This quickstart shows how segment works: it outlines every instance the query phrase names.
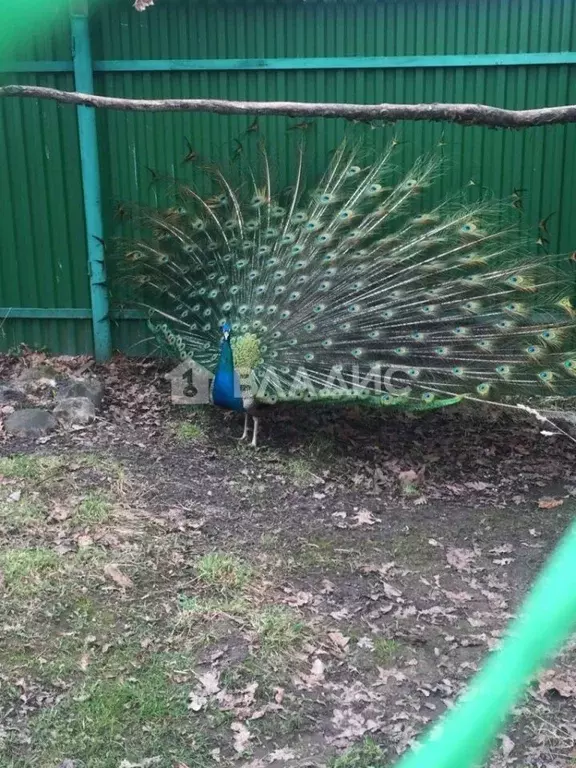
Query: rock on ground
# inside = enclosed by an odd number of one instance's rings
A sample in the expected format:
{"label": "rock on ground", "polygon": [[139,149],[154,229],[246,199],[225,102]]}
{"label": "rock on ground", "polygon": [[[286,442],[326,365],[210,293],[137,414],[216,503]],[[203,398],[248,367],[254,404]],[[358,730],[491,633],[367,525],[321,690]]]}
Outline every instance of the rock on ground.
{"label": "rock on ground", "polygon": [[57,373],[52,366],[46,365],[41,365],[28,368],[21,372],[19,376],[12,382],[15,387],[21,390],[28,391],[32,391],[47,386],[56,387]]}
{"label": "rock on ground", "polygon": [[30,409],[22,409],[6,416],[4,424],[6,432],[10,434],[29,436],[35,436],[44,435],[56,428],[57,422],[52,414],[44,410],[36,408]]}
{"label": "rock on ground", "polygon": [[96,412],[94,403],[86,397],[69,397],[59,401],[54,409],[53,414],[60,422],[69,426],[87,425],[95,419]]}
{"label": "rock on ground", "polygon": [[18,388],[10,384],[0,384],[0,405],[13,405],[22,402],[26,399],[26,395]]}
{"label": "rock on ground", "polygon": [[97,409],[100,407],[103,396],[103,385],[99,379],[91,377],[92,378],[86,378],[74,380],[65,384],[57,399],[62,400],[72,398],[85,398],[91,401]]}

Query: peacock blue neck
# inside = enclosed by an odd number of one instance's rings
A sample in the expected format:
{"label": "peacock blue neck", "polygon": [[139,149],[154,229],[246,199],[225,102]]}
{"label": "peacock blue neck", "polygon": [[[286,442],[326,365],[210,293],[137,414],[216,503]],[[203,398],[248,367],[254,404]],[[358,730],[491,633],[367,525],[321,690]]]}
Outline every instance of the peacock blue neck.
{"label": "peacock blue neck", "polygon": [[239,377],[234,367],[234,361],[232,348],[229,338],[223,338],[220,347],[220,354],[217,366],[213,385],[212,396],[214,404],[220,407],[235,411],[243,411],[244,409],[242,398],[240,392],[240,384]]}

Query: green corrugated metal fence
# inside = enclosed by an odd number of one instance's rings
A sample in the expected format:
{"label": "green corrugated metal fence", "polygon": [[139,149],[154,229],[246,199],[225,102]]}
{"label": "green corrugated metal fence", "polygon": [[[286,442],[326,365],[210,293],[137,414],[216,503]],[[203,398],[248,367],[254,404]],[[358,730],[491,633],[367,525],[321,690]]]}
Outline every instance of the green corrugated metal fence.
{"label": "green corrugated metal fence", "polygon": [[[576,0],[467,0],[393,0],[317,3],[284,2],[220,3],[161,0],[146,13],[137,14],[126,0],[115,0],[94,13],[90,22],[97,93],[129,97],[206,97],[236,99],[365,102],[482,102],[515,109],[575,103]],[[0,101],[0,308],[14,308],[0,329],[0,344],[7,348],[22,342],[68,353],[92,352],[90,301],[76,109],[48,102],[12,99]],[[442,195],[473,182],[505,197],[515,188],[525,188],[525,224],[533,227],[550,212],[551,247],[561,253],[576,250],[576,217],[573,212],[576,189],[576,126],[559,126],[514,132],[421,123],[365,131],[368,140],[382,146],[392,135],[400,135],[405,162],[431,148],[444,136],[447,171],[437,188]],[[233,150],[233,141],[249,124],[250,118],[182,113],[97,112],[104,222],[107,235],[113,234],[115,200],[151,200],[149,167],[162,172],[185,173],[186,138],[200,154],[225,162]],[[64,24],[20,52],[17,64],[0,63],[2,81],[73,88],[69,29]],[[296,121],[280,118],[260,119],[261,130],[275,153],[278,177],[288,178],[296,137],[285,129]],[[343,120],[320,120],[309,134],[317,169],[346,129]],[[146,352],[144,323],[136,320],[113,320],[114,346],[135,354]],[[27,318],[24,309],[60,310],[59,316],[49,319]]]}

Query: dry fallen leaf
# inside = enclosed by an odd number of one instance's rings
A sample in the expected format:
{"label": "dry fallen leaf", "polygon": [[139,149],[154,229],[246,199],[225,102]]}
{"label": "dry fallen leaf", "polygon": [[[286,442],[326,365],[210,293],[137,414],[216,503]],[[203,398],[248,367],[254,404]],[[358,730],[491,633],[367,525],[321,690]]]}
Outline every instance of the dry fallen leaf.
{"label": "dry fallen leaf", "polygon": [[398,472],[398,478],[402,486],[410,485],[418,481],[419,477],[418,473],[412,469],[406,470]]}
{"label": "dry fallen leaf", "polygon": [[241,754],[246,751],[252,738],[252,735],[246,726],[242,722],[234,721],[230,727],[234,734],[234,748],[237,753]]}
{"label": "dry fallen leaf", "polygon": [[563,698],[567,698],[576,696],[576,673],[571,673],[567,670],[548,670],[541,675],[539,683],[539,694],[545,694],[551,692],[555,692]]}
{"label": "dry fallen leaf", "polygon": [[104,573],[112,580],[118,585],[123,588],[129,588],[134,586],[132,580],[122,572],[116,564],[110,563],[104,567]]}
{"label": "dry fallen leaf", "polygon": [[369,510],[365,509],[361,509],[354,517],[357,522],[357,526],[366,525],[373,525],[378,521]]}
{"label": "dry fallen leaf", "polygon": [[208,671],[200,675],[195,675],[203,687],[205,695],[213,695],[220,692],[219,675],[210,671]]}
{"label": "dry fallen leaf", "polygon": [[308,592],[303,591],[299,591],[294,595],[289,596],[285,601],[288,604],[294,607],[300,607],[307,604],[312,602],[313,598],[313,594]]}
{"label": "dry fallen leaf", "polygon": [[335,586],[332,582],[327,579],[323,579],[322,582],[322,587],[321,594],[330,594],[334,592]]}
{"label": "dry fallen leaf", "polygon": [[502,747],[503,757],[507,758],[515,747],[515,742],[509,737],[505,734],[501,735]]}
{"label": "dry fallen leaf", "polygon": [[339,631],[328,632],[328,637],[333,644],[340,650],[344,651],[347,647],[351,638],[345,636]]}
{"label": "dry fallen leaf", "polygon": [[514,547],[510,544],[505,544],[494,548],[490,550],[490,554],[499,555],[504,554],[508,554],[513,552]]}
{"label": "dry fallen leaf", "polygon": [[399,597],[403,594],[401,591],[389,583],[384,581],[383,580],[382,586],[385,596],[389,599],[394,599]]}
{"label": "dry fallen leaf", "polygon": [[311,669],[310,674],[300,674],[295,679],[295,683],[300,687],[305,687],[309,689],[318,686],[324,679],[324,674],[325,666],[319,658],[316,658],[313,663]]}
{"label": "dry fallen leaf", "polygon": [[285,689],[281,687],[278,687],[274,688],[274,699],[276,703],[276,704],[281,705],[283,701],[285,694]]}
{"label": "dry fallen leaf", "polygon": [[70,517],[71,513],[71,508],[63,507],[60,503],[55,503],[49,513],[49,519],[55,520],[59,522],[64,521]]}
{"label": "dry fallen leaf", "polygon": [[538,500],[538,508],[543,509],[548,509],[548,510],[556,508],[564,504],[564,499],[550,498],[544,497]]}
{"label": "dry fallen leaf", "polygon": [[193,691],[189,695],[189,702],[188,707],[191,711],[198,712],[202,710],[206,705],[208,701],[207,697],[200,695]]}
{"label": "dry fallen leaf", "polygon": [[474,490],[481,491],[486,489],[492,487],[490,483],[488,483],[481,481],[472,481],[470,482],[466,482],[465,485],[470,488]]}
{"label": "dry fallen leaf", "polygon": [[270,763],[277,761],[287,761],[296,759],[296,755],[293,751],[286,747],[276,750],[275,751],[267,755],[266,760]]}
{"label": "dry fallen leaf", "polygon": [[452,601],[457,603],[468,602],[472,600],[473,598],[471,594],[467,592],[463,591],[458,592],[454,592],[447,590],[443,590],[447,598]]}
{"label": "dry fallen leaf", "polygon": [[473,550],[461,548],[454,548],[452,547],[447,550],[446,557],[448,563],[458,571],[465,571],[470,570],[470,565],[477,555]]}
{"label": "dry fallen leaf", "polygon": [[323,663],[319,658],[316,658],[312,665],[311,672],[311,676],[319,680],[323,678],[324,676],[325,665]]}

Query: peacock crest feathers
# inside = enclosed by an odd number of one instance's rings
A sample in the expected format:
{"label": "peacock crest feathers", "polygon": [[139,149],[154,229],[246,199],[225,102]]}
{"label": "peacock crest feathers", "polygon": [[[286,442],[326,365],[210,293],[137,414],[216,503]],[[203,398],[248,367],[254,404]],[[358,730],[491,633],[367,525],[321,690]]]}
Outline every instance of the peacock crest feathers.
{"label": "peacock crest feathers", "polygon": [[133,286],[138,302],[150,311],[150,325],[159,341],[174,355],[191,358],[214,371],[219,353],[220,326],[231,325],[234,361],[238,371],[250,372],[257,388],[255,398],[264,402],[361,400],[384,406],[433,407],[466,397],[492,399],[507,394],[561,394],[573,387],[576,365],[573,339],[576,313],[566,279],[550,259],[532,258],[526,245],[518,240],[516,223],[505,223],[502,204],[486,200],[467,205],[454,198],[437,205],[426,205],[426,192],[440,173],[436,157],[421,158],[404,176],[397,173],[392,162],[395,142],[376,160],[368,160],[358,146],[345,141],[336,149],[321,179],[310,187],[305,183],[304,151],[299,151],[293,185],[275,194],[269,158],[262,144],[258,168],[248,168],[234,184],[217,166],[205,165],[202,169],[211,189],[172,181],[169,190],[172,202],[161,210],[134,206],[130,213],[144,236],[120,247],[124,276]]}

